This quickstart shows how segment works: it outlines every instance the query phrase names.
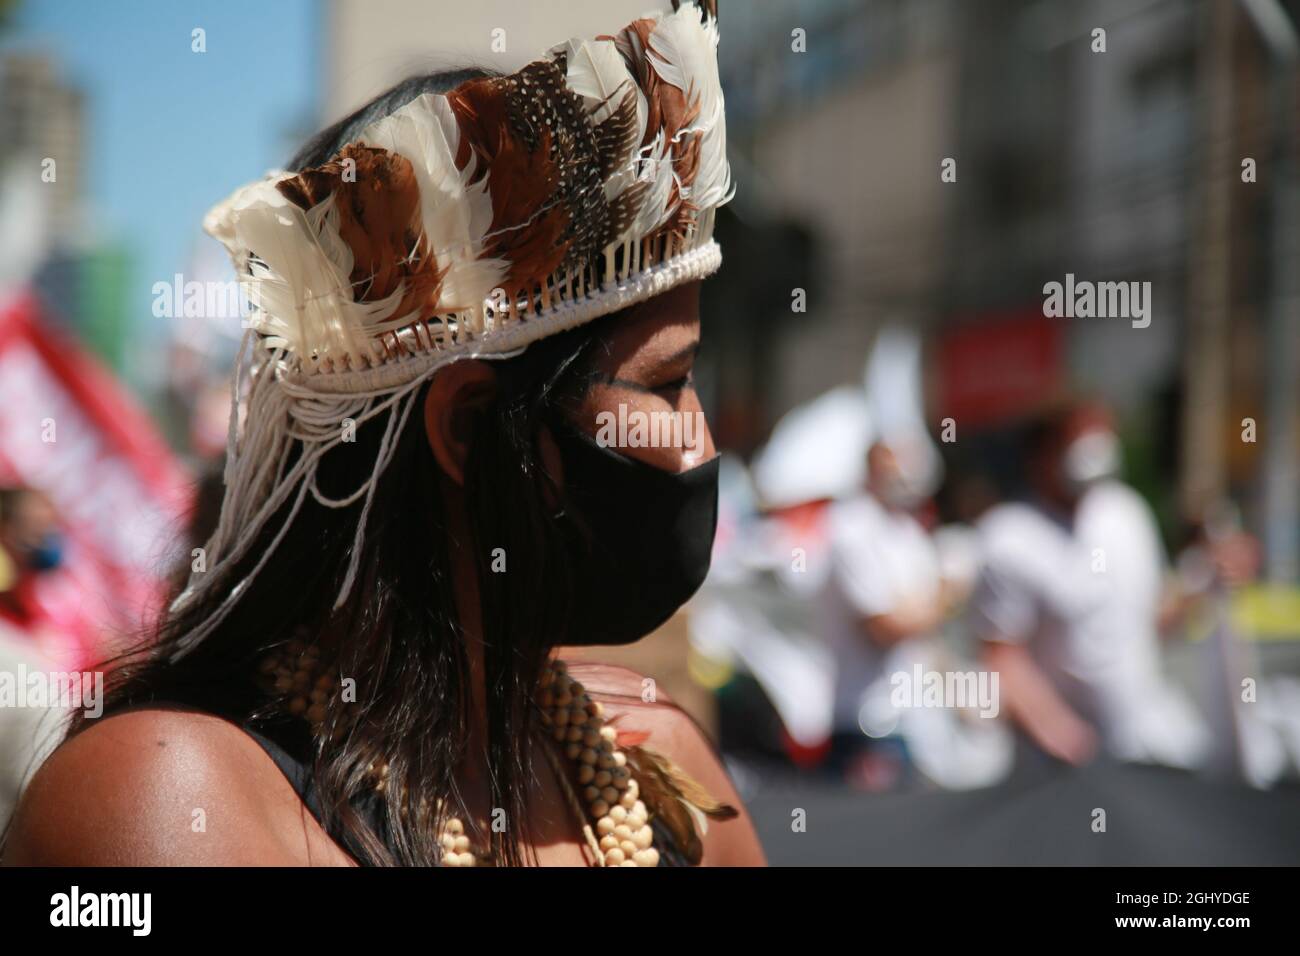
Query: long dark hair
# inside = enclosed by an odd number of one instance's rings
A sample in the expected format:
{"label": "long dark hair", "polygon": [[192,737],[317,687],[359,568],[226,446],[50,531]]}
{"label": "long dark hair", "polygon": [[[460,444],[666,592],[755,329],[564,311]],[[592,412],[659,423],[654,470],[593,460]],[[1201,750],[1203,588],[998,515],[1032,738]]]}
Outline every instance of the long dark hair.
{"label": "long dark hair", "polygon": [[[163,618],[146,646],[108,667],[105,715],[157,701],[178,701],[295,739],[311,756],[313,785],[326,829],[365,862],[383,865],[430,865],[442,859],[432,812],[440,799],[461,803],[453,772],[463,757],[471,715],[469,663],[457,610],[447,515],[439,493],[440,471],[429,447],[421,414],[411,415],[376,489],[362,548],[359,574],[345,606],[331,610],[348,564],[361,503],[333,510],[308,497],[275,552],[219,627],[185,657],[171,664],[167,657],[224,596],[222,588],[209,588],[210,597]],[[490,835],[493,856],[505,864],[521,864],[528,841],[526,796],[535,779],[529,746],[539,732],[531,699],[549,650],[564,639],[574,588],[568,570],[565,530],[556,516],[557,493],[542,465],[536,442],[540,424],[586,388],[592,351],[611,316],[536,343],[520,356],[496,363],[496,397],[473,418],[464,485],[470,540],[454,543],[475,556],[484,645],[489,782],[493,807],[506,810],[507,827]],[[296,641],[319,647],[322,660],[341,677],[355,679],[356,703],[330,702],[323,732],[313,737],[261,688],[257,668],[267,655]],[[426,92],[444,92],[468,79],[492,75],[483,70],[458,70],[409,78],[313,138],[290,162],[293,172],[323,164],[370,123]],[[388,419],[383,414],[359,427],[353,442],[338,444],[321,459],[317,481],[324,496],[342,497],[362,483],[372,467]],[[239,581],[265,551],[290,509],[287,503],[244,559],[224,573]],[[377,798],[365,774],[370,762],[382,759],[389,764],[388,782]],[[358,808],[365,800],[379,801],[378,828]],[[508,573],[493,573],[492,558],[503,548]]]}

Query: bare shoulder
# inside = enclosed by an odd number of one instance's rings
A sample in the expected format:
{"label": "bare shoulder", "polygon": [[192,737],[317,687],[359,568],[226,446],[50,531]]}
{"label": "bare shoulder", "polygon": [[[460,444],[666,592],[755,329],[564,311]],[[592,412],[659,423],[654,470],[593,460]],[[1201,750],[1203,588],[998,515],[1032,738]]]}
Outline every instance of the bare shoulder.
{"label": "bare shoulder", "polygon": [[35,774],[18,807],[5,846],[6,865],[289,865],[327,856],[332,843],[306,811],[291,786],[262,748],[236,725],[213,715],[182,709],[143,708],[104,718],[61,744]]}
{"label": "bare shoulder", "polygon": [[765,859],[751,820],[714,746],[694,719],[679,707],[649,678],[627,667],[583,661],[568,662],[568,671],[596,699],[602,701],[606,714],[620,730],[639,731],[647,734],[645,745],[667,756],[700,784],[715,800],[735,807],[739,815],[727,821],[711,820],[704,838],[704,865],[731,866],[765,865]]}

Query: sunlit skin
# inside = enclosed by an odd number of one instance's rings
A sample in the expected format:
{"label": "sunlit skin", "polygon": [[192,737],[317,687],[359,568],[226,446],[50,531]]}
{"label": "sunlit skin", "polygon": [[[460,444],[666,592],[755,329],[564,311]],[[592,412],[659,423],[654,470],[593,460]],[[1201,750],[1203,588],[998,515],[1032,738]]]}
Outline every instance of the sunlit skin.
{"label": "sunlit skin", "polygon": [[[704,421],[694,382],[694,364],[700,346],[699,283],[693,283],[671,290],[642,308],[633,310],[620,322],[617,333],[599,353],[595,364],[601,377],[590,387],[574,420],[589,433],[595,434],[599,413],[607,411],[617,413],[621,403],[629,413],[675,413]],[[713,458],[717,453],[706,421],[695,446],[626,447],[618,451],[667,472],[683,472]]]}
{"label": "sunlit skin", "polygon": [[[317,824],[273,762],[256,742],[223,719],[190,711],[147,708],[103,720],[61,747],[36,775],[18,811],[5,860],[6,864],[165,865],[193,864],[352,865],[354,861]],[[493,394],[495,374],[490,362],[466,361],[452,365],[433,378],[423,412],[429,446],[442,471],[460,619],[471,664],[474,708],[466,763],[458,775],[473,818],[486,829],[492,811],[486,783],[482,626],[474,564],[463,543],[469,541],[463,486],[470,415]],[[597,361],[600,378],[573,413],[574,421],[594,435],[597,412],[624,404],[645,411],[698,412],[700,404],[691,380],[700,334],[698,283],[676,288],[629,311],[610,333]],[[725,822],[712,821],[704,837],[704,865],[760,865],[765,862],[750,819],[710,744],[692,721],[673,707],[661,691],[658,704],[640,704],[641,675],[624,668],[575,662],[570,670],[615,718],[625,713],[627,725],[650,732],[649,743],[666,753],[719,800],[739,808],[740,816]],[[540,779],[530,793],[534,845],[540,865],[585,865],[581,839],[562,790],[538,748],[533,755]],[[665,470],[682,471],[717,454],[706,429],[696,460],[683,448],[631,448],[618,451]],[[538,437],[547,469],[562,482],[558,451],[548,433]],[[206,808],[207,833],[192,837],[189,824],[195,807]],[[602,694],[627,695],[632,701],[603,699]]]}

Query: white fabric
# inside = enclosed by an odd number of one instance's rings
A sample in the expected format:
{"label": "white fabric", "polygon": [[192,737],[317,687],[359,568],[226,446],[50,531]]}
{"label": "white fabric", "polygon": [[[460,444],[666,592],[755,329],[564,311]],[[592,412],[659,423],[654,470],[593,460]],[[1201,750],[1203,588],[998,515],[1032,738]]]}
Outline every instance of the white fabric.
{"label": "white fabric", "polygon": [[1192,767],[1204,757],[1207,743],[1204,726],[1183,694],[1164,680],[1160,668],[1157,623],[1165,561],[1152,513],[1139,494],[1119,482],[1105,481],[1091,488],[1079,505],[1073,525],[1028,504],[1004,504],[993,509],[980,521],[979,532],[985,563],[970,606],[976,638],[1023,643],[1066,701],[1098,729],[1108,750],[1121,759]]}
{"label": "white fabric", "polygon": [[[44,759],[54,748],[60,738],[67,712],[58,706],[26,706],[0,706],[0,832],[6,826],[25,785]],[[42,653],[38,640],[0,619],[0,672],[8,675],[16,682],[21,673],[60,671],[64,669]]]}
{"label": "white fabric", "polygon": [[881,674],[895,670],[888,662],[900,652],[875,645],[863,629],[863,619],[897,611],[902,605],[917,602],[932,604],[939,600],[939,565],[936,550],[926,531],[911,515],[886,508],[866,493],[832,504],[827,520],[830,535],[828,575],[821,597],[822,630],[836,661],[833,726],[840,731],[859,731],[859,712],[864,694]]}
{"label": "white fabric", "polygon": [[755,487],[761,504],[768,508],[779,508],[848,495],[862,487],[865,479],[867,452],[875,435],[865,393],[861,388],[841,386],[787,413],[777,422],[768,441],[755,457],[752,470]]}

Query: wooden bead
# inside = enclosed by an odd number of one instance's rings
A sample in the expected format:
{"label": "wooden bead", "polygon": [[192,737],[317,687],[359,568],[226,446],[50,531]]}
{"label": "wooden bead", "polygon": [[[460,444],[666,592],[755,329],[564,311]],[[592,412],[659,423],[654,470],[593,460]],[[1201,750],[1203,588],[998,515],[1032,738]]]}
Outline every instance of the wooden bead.
{"label": "wooden bead", "polygon": [[307,709],[307,719],[313,723],[322,723],[325,719],[327,715],[326,707],[320,703],[316,703]]}
{"label": "wooden bead", "polygon": [[579,755],[579,759],[583,764],[593,765],[598,762],[598,753],[593,749],[587,748]]}
{"label": "wooden bead", "polygon": [[593,782],[596,771],[592,764],[583,763],[578,767],[577,777],[579,784],[585,785]]}
{"label": "wooden bead", "polygon": [[607,815],[610,808],[607,802],[602,799],[597,799],[591,803],[590,809],[592,816],[599,818]]}
{"label": "wooden bead", "polygon": [[568,729],[567,739],[571,742],[575,743],[580,742],[586,743],[583,729],[579,726],[570,726]]}
{"label": "wooden bead", "polygon": [[607,770],[611,769],[617,765],[611,753],[598,751],[597,764],[598,768]]}
{"label": "wooden bead", "polygon": [[307,704],[306,700],[300,697],[294,697],[289,702],[288,708],[290,713],[295,716],[301,716],[307,709]]}
{"label": "wooden bead", "polygon": [[620,793],[614,786],[607,786],[601,790],[601,797],[607,804],[615,805],[619,798]]}
{"label": "wooden bead", "polygon": [[593,786],[587,786],[583,791],[583,797],[586,802],[590,803],[600,799],[600,789]]}
{"label": "wooden bead", "polygon": [[593,782],[595,786],[603,788],[611,784],[612,780],[612,775],[610,771],[606,770],[601,770],[596,773]]}
{"label": "wooden bead", "polygon": [[572,761],[576,760],[582,749],[581,745],[577,743],[569,743],[566,747],[565,752],[566,758]]}

